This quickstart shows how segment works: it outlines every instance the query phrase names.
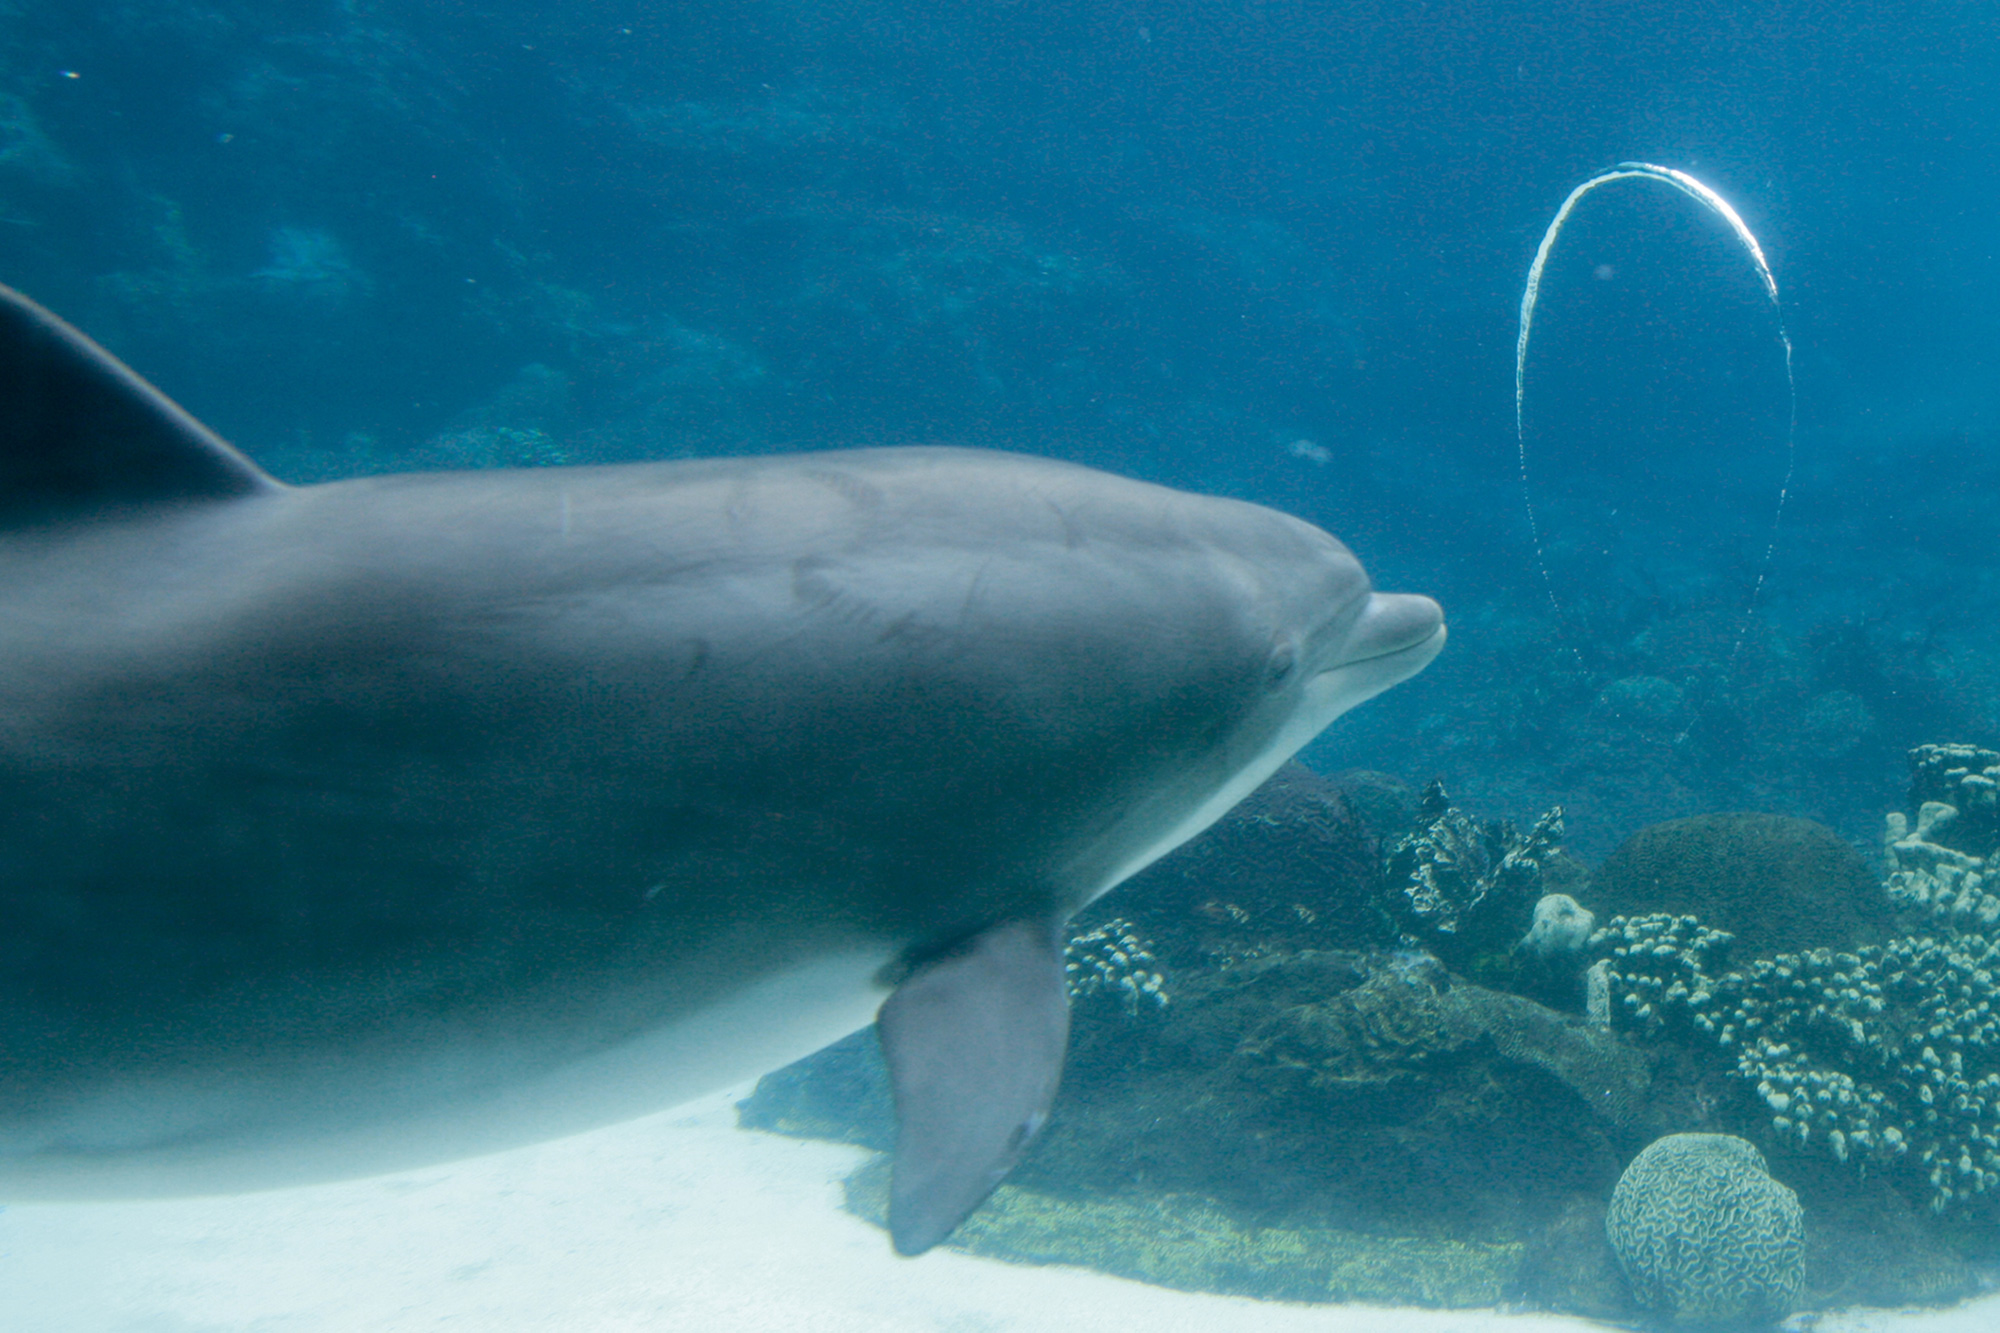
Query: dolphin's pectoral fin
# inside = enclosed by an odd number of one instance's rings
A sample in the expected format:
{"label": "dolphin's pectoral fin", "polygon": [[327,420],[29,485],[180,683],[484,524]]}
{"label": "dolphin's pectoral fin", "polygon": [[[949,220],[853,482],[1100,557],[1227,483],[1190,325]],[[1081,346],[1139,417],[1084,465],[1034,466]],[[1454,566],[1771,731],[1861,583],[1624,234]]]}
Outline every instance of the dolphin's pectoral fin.
{"label": "dolphin's pectoral fin", "polygon": [[280,485],[87,337],[17,292],[0,285],[0,401],[7,405],[0,417],[0,526],[61,516],[119,512],[160,503],[226,498],[282,489]]}
{"label": "dolphin's pectoral fin", "polygon": [[1047,920],[1002,922],[919,967],[881,1007],[877,1029],[891,1080],[899,1127],[888,1220],[895,1248],[902,1255],[918,1255],[946,1237],[1000,1182],[1047,1119],[1065,1056],[1069,1016],[1058,922]]}

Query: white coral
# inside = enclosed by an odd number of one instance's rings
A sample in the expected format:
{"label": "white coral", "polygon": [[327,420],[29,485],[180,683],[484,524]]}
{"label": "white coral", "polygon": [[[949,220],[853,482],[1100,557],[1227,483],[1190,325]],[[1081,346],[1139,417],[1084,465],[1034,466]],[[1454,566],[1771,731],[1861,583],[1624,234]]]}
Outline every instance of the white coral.
{"label": "white coral", "polygon": [[1568,894],[1543,895],[1534,908],[1531,927],[1519,946],[1522,951],[1546,963],[1554,963],[1582,953],[1587,947],[1596,926],[1596,917]]}

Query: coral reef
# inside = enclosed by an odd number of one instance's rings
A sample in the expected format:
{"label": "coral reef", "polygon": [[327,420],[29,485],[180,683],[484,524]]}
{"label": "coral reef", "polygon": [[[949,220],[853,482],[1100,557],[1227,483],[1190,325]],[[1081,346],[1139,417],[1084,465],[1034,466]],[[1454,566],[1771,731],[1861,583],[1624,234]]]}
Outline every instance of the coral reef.
{"label": "coral reef", "polygon": [[1932,802],[1953,808],[1957,815],[1945,845],[1981,859],[2000,849],[2000,753],[1963,743],[1917,745],[1909,752],[1911,803],[1921,809]]}
{"label": "coral reef", "polygon": [[1567,894],[1554,893],[1546,895],[1535,905],[1530,930],[1520,943],[1520,949],[1544,964],[1552,964],[1582,953],[1587,949],[1596,927],[1596,916]]}
{"label": "coral reef", "polygon": [[1148,946],[1168,969],[1210,966],[1222,960],[1255,958],[1278,948],[1352,948],[1393,945],[1397,933],[1376,902],[1377,856],[1374,841],[1335,785],[1301,764],[1289,763],[1199,837],[1162,858],[1078,915],[1077,926],[1088,929],[1118,916],[1151,942]]}
{"label": "coral reef", "polygon": [[1740,1040],[1739,1069],[1771,1107],[1773,1131],[1810,1143],[1816,1133],[1835,1158],[1891,1162],[1903,1159],[1927,1180],[1934,1212],[1977,1201],[2000,1184],[2000,1141],[1991,1112],[2000,1106],[2000,1019],[1993,1014],[2000,949],[1977,934],[1950,941],[1904,937],[1848,955],[1822,950],[1756,962],[1747,972],[1724,977],[1725,994],[1742,993],[1721,1015],[1718,1041]]}
{"label": "coral reef", "polygon": [[1142,1006],[1165,1007],[1170,1001],[1163,974],[1148,967],[1155,957],[1129,921],[1115,918],[1072,937],[1065,947],[1066,986],[1073,1001],[1101,996],[1117,1000],[1130,1014],[1137,1014]]}
{"label": "coral reef", "polygon": [[1771,1177],[1762,1154],[1744,1139],[1719,1134],[1674,1134],[1650,1143],[1628,1166],[1615,1187],[1604,1223],[1607,1237],[1639,1305],[1685,1325],[1777,1320],[1795,1308],[1805,1280],[1805,1226],[1797,1194]]}
{"label": "coral reef", "polygon": [[1712,1041],[1768,1107],[1773,1135],[1803,1148],[1815,1145],[1841,1163],[1885,1165],[1916,1174],[1934,1212],[1980,1201],[2000,1184],[2000,1139],[1992,1112],[2000,1109],[2000,996],[2000,948],[1974,932],[1951,939],[1900,937],[1849,952],[1822,948],[1758,959],[1718,976],[1716,960],[1731,941],[1685,915],[1613,919],[1592,943],[1606,953],[1611,990],[1628,1023],[1654,1036],[1672,1032]]}
{"label": "coral reef", "polygon": [[1650,1034],[1658,1034],[1677,1016],[1694,1026],[1706,1021],[1715,986],[1708,970],[1709,960],[1733,942],[1733,935],[1704,927],[1691,915],[1651,914],[1633,918],[1615,917],[1592,937],[1589,947],[1607,954],[1591,972],[1604,978],[1607,1012],[1593,1017],[1608,1021],[1608,1005],[1621,1005],[1629,1021]]}
{"label": "coral reef", "polygon": [[[1441,1241],[1519,1243],[1575,1193],[1607,1193],[1635,1138],[1657,1132],[1646,1118],[1653,1060],[1611,1034],[1522,998],[1463,982],[1426,955],[1311,951],[1176,975],[1173,1003],[1135,1018],[1117,1001],[1078,1004],[1070,1060],[1049,1124],[1008,1184],[1072,1202],[1117,1199],[1154,1206],[1164,1198],[1206,1199],[1240,1229],[1281,1228],[1304,1234],[1363,1231]],[[764,1079],[741,1113],[746,1126],[828,1137],[885,1149],[893,1143],[892,1108],[872,1035],[864,1033]]]}
{"label": "coral reef", "polygon": [[1550,809],[1523,835],[1501,821],[1480,821],[1453,806],[1441,782],[1433,781],[1423,792],[1420,828],[1396,842],[1387,858],[1388,899],[1392,914],[1413,938],[1459,964],[1497,946],[1501,935],[1510,947],[1543,891],[1543,864],[1560,854],[1564,830],[1562,808]]}
{"label": "coral reef", "polygon": [[1737,813],[1689,817],[1652,825],[1629,837],[1597,870],[1591,881],[1591,904],[1601,915],[1692,914],[1709,927],[1735,935],[1742,954],[1762,956],[1825,945],[1844,947],[1879,941],[1889,933],[1891,913],[1877,876],[1864,857],[1831,830],[1813,821],[1777,815]]}
{"label": "coral reef", "polygon": [[1935,800],[1922,802],[1914,830],[1903,812],[1891,812],[1885,819],[1884,843],[1885,887],[1891,901],[1902,911],[1929,915],[1954,928],[1985,930],[2000,922],[2000,896],[1987,891],[1986,885],[1994,876],[1987,860],[1950,846],[1942,839],[1960,823],[1958,807]]}
{"label": "coral reef", "polygon": [[[1730,962],[1742,943],[1686,911],[1611,918],[1580,955],[1564,950],[1595,895],[1555,888],[1523,903],[1497,947],[1524,962],[1503,988],[1454,971],[1435,953],[1396,944],[1398,887],[1368,877],[1367,845],[1339,793],[1305,769],[1283,772],[1231,817],[1110,897],[1072,936],[1073,1049],[1048,1127],[1020,1167],[953,1244],[1021,1262],[1076,1262],[1158,1283],[1295,1300],[1368,1299],[1439,1305],[1517,1301],[1619,1321],[1639,1314],[1607,1235],[1608,1200],[1634,1152],[1663,1135],[1728,1133],[1758,1140],[1810,1220],[1802,1303],[1812,1306],[1950,1301],[1972,1289],[1972,1271],[1951,1245],[1988,1232],[1995,1171],[1984,1136],[2000,1101],[1994,959],[1969,931]],[[744,1125],[890,1148],[892,1104],[872,1034],[862,1033],[765,1079],[741,1110]],[[1317,942],[1373,922],[1375,948],[1333,950]],[[1558,964],[1532,963],[1533,906]],[[870,1216],[865,1171],[850,1183],[853,1207]],[[1567,1013],[1587,986],[1597,983],[1589,1016]],[[1332,876],[1313,861],[1320,849],[1346,858]],[[1571,873],[1553,854],[1543,872]]]}

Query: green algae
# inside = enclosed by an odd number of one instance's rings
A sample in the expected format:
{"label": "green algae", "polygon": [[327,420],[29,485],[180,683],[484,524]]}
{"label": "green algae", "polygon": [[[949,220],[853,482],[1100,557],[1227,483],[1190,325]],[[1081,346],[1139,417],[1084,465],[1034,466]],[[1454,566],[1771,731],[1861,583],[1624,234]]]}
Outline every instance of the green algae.
{"label": "green algae", "polygon": [[[1368,1302],[1443,1308],[1487,1307],[1502,1303],[1518,1284],[1525,1248],[1521,1243],[1460,1241],[1379,1235],[1322,1227],[1248,1227],[1206,1200],[1186,1195],[1068,1199],[1013,1185],[1004,1185],[945,1242],[954,1251],[1016,1263],[1075,1265],[1168,1288],[1310,1303]],[[880,1227],[886,1219],[889,1158],[875,1156],[846,1180],[848,1210]]]}

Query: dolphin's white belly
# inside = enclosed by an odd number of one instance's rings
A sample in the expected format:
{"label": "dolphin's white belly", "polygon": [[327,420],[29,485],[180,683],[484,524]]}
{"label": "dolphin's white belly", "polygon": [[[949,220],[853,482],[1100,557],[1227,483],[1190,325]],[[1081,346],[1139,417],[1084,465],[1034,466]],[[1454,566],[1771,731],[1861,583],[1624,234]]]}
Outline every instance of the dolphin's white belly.
{"label": "dolphin's white belly", "polygon": [[553,1063],[544,1043],[494,1033],[445,1046],[420,1038],[314,1051],[311,1062],[146,1072],[55,1093],[33,1113],[0,1125],[0,1202],[225,1193],[406,1169],[510,1148],[656,1112],[791,1062],[869,1023],[885,993],[876,979],[891,956],[887,948],[857,948],[817,955],[584,1057]]}

